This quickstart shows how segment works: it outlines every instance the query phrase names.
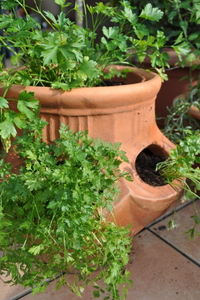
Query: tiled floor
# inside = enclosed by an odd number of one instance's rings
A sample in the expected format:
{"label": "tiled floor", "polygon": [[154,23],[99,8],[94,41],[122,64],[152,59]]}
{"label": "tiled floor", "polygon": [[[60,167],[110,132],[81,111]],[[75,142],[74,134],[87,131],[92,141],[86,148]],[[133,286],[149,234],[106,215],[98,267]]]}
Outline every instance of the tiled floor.
{"label": "tiled floor", "polygon": [[[134,281],[133,286],[128,292],[127,300],[200,300],[200,236],[194,240],[190,240],[184,232],[193,226],[193,220],[190,216],[194,215],[193,203],[178,206],[179,211],[173,215],[179,226],[171,231],[167,230],[169,220],[172,216],[170,210],[166,216],[161,218],[136,235],[133,239],[132,245],[133,245],[128,266],[131,275],[131,279]],[[16,300],[20,299],[27,300],[78,300],[80,298],[70,292],[67,287],[63,287],[58,291],[54,291],[55,281],[51,282],[45,293],[35,295],[27,294],[21,286],[10,286],[0,281],[0,300]],[[92,295],[92,287],[88,287],[83,295],[83,300],[90,300],[94,299]],[[196,200],[196,207],[200,213],[200,200]],[[200,232],[200,223],[197,228]],[[98,298],[101,300],[104,298]]]}

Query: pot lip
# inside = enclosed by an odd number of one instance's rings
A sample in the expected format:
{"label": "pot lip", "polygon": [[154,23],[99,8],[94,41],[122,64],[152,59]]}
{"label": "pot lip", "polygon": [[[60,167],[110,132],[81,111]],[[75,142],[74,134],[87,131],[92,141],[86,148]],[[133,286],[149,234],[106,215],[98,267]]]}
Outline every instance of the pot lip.
{"label": "pot lip", "polygon": [[[130,69],[134,71],[129,73],[129,81],[130,83],[131,74],[136,73],[141,77],[141,82],[129,84],[113,86],[83,87],[74,89],[70,91],[64,91],[60,89],[53,89],[49,87],[31,86],[26,87],[22,85],[11,85],[6,97],[16,99],[18,94],[24,90],[28,92],[34,92],[34,97],[39,99],[42,111],[50,108],[53,111],[60,111],[72,109],[74,114],[76,109],[82,110],[81,114],[85,114],[86,109],[101,113],[107,109],[114,110],[117,112],[122,109],[127,111],[127,108],[136,104],[140,105],[148,101],[154,101],[158,92],[159,92],[161,85],[161,77],[157,74],[146,70],[133,67],[128,67]],[[118,70],[128,69],[127,66],[118,65],[116,66]],[[146,79],[144,82],[144,76]]]}

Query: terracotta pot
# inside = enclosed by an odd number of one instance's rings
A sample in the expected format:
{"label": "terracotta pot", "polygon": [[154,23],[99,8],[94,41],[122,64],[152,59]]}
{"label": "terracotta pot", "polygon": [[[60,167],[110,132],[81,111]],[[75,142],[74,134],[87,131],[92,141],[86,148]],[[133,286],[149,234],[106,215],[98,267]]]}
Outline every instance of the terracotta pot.
{"label": "terracotta pot", "polygon": [[[162,154],[166,156],[170,150],[174,146],[162,133],[157,126],[155,119],[155,102],[156,96],[161,86],[161,79],[157,74],[138,69],[132,68],[132,72],[128,74],[125,85],[105,87],[79,88],[69,92],[65,92],[58,90],[53,90],[47,87],[27,87],[25,90],[35,92],[35,97],[39,99],[41,106],[41,117],[49,122],[44,132],[47,141],[52,141],[58,137],[58,130],[61,123],[65,123],[71,129],[75,131],[82,130],[88,130],[89,134],[92,138],[100,138],[111,143],[120,142],[122,150],[126,151],[130,164],[122,164],[120,168],[130,171],[134,182],[120,181],[121,194],[118,200],[114,205],[114,217],[117,224],[125,226],[132,224],[131,234],[134,235],[151,222],[163,214],[177,198],[180,190],[177,193],[170,185],[166,185],[158,187],[152,187],[141,180],[136,171],[135,162],[138,155],[143,149],[148,148],[155,154]],[[13,86],[10,89],[7,96],[9,98],[15,98],[25,88],[22,86]],[[113,215],[107,214],[108,220],[113,220]],[[124,67],[118,65],[118,69],[122,70]]]}

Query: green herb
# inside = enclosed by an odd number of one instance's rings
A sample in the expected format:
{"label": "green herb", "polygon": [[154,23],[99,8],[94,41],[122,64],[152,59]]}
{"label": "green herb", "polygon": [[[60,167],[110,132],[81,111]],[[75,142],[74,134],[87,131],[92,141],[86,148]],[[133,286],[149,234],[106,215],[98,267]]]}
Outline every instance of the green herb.
{"label": "green herb", "polygon": [[[179,187],[183,188],[186,192],[185,197],[188,200],[196,198],[200,199],[198,193],[200,190],[200,169],[198,165],[200,162],[200,131],[198,130],[195,131],[185,130],[186,135],[185,139],[180,141],[178,145],[177,144],[175,148],[170,150],[169,157],[168,159],[164,161],[157,164],[157,169],[161,171],[161,174],[168,184],[172,185],[174,188]],[[190,233],[190,237],[193,238],[195,233],[200,234],[197,230],[196,227],[199,222],[199,213],[194,202],[195,211],[195,215],[191,217],[193,218],[195,222],[194,227],[186,233]],[[194,165],[197,164],[197,166]],[[173,223],[170,224],[173,225]]]}
{"label": "green herb", "polygon": [[[194,58],[193,54],[200,55],[200,11],[199,0],[164,0],[160,1],[154,0],[129,0],[136,14],[146,5],[150,6],[151,5],[158,10],[162,12],[162,18],[159,19],[157,23],[149,22],[148,17],[144,24],[149,28],[150,35],[155,36],[157,29],[163,32],[166,38],[169,45],[174,45],[176,41],[182,44],[182,50],[190,48],[191,50],[186,52],[184,55],[189,57],[183,59],[182,64],[183,66],[187,62],[191,62]],[[121,0],[110,0],[109,3],[115,7],[121,8]]]}
{"label": "green herb", "polygon": [[[130,283],[129,274],[125,267],[128,262],[131,242],[128,228],[117,227],[113,222],[106,223],[105,211],[112,211],[113,201],[117,200],[120,191],[117,182],[122,176],[130,180],[130,175],[120,171],[119,167],[122,161],[127,161],[125,154],[120,148],[120,144],[111,144],[91,139],[86,132],[73,133],[63,124],[60,129],[60,138],[52,144],[48,145],[42,141],[42,129],[46,123],[38,117],[30,121],[24,130],[24,134],[16,139],[16,150],[19,156],[25,160],[18,174],[13,174],[10,170],[10,165],[5,163],[3,158],[0,163],[0,250],[3,254],[0,259],[0,266],[1,272],[12,276],[12,283],[21,284],[25,287],[33,287],[33,293],[44,291],[48,282],[43,283],[47,278],[54,279],[63,271],[63,275],[59,278],[56,289],[66,284],[73,291],[80,296],[88,284],[94,284],[94,297],[98,297],[101,293],[105,293],[105,299],[124,299]],[[74,274],[72,282],[67,275],[72,272]],[[118,290],[122,286],[122,295]]]}

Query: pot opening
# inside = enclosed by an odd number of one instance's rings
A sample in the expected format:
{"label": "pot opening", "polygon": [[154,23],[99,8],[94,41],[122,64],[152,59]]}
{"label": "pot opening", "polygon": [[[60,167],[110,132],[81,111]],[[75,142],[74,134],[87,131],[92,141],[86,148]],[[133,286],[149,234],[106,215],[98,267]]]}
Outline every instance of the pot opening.
{"label": "pot opening", "polygon": [[167,159],[168,155],[166,151],[158,145],[152,144],[146,148],[141,151],[138,155],[136,159],[136,164],[135,162],[136,170],[137,172],[142,181],[152,186],[162,186],[166,185],[166,183],[162,177],[160,171],[156,171],[156,167],[157,163],[164,161]]}

